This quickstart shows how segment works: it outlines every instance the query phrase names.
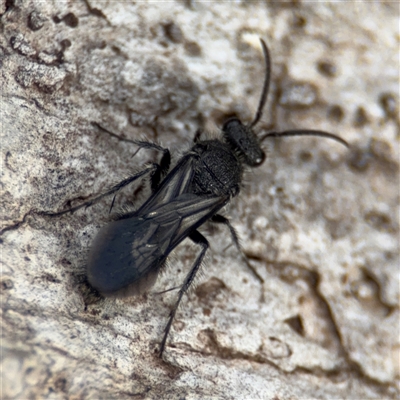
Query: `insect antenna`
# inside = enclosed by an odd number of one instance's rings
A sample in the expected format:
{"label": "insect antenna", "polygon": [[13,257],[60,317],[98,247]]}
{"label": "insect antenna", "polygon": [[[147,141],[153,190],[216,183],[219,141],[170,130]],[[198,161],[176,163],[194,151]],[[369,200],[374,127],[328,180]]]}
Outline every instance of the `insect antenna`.
{"label": "insect antenna", "polygon": [[262,47],[264,55],[266,69],[263,87],[259,103],[257,111],[253,120],[248,126],[251,130],[259,121],[262,115],[263,109],[266,102],[269,90],[271,70],[271,66],[270,57],[267,45],[261,37],[260,39],[261,47]]}
{"label": "insect antenna", "polygon": [[[258,123],[262,116],[263,109],[265,105],[268,96],[270,83],[271,71],[271,65],[270,56],[268,48],[266,44],[262,38],[260,38],[261,46],[263,50],[266,68],[264,82],[261,95],[258,106],[257,111],[253,120],[248,126],[251,129]],[[260,138],[260,143],[269,137],[301,136],[314,136],[323,137],[334,140],[338,142],[347,147],[349,147],[349,145],[345,140],[338,136],[327,132],[316,130],[287,130],[289,131],[277,132],[271,132],[264,135]]]}
{"label": "insect antenna", "polygon": [[271,132],[267,133],[260,138],[260,143],[266,139],[270,137],[278,137],[299,136],[313,136],[322,137],[334,140],[349,148],[349,144],[345,140],[338,136],[324,131],[304,129],[305,130],[291,130],[279,132]]}

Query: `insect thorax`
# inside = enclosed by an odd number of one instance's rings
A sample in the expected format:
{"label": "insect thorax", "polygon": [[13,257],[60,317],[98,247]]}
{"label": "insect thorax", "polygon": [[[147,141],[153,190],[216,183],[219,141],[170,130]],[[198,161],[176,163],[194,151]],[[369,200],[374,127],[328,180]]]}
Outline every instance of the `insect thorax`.
{"label": "insect thorax", "polygon": [[239,191],[243,171],[241,163],[237,155],[232,151],[228,145],[218,140],[209,140],[197,143],[191,150],[200,155],[195,166],[195,174],[193,180],[193,192],[200,195],[208,194],[218,196],[224,196],[228,195],[232,197],[236,196]]}

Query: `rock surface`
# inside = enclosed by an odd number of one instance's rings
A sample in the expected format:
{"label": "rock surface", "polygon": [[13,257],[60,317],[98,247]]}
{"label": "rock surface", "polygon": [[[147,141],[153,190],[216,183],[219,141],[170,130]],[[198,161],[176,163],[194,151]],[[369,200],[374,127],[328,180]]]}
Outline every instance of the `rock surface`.
{"label": "rock surface", "polygon": [[[212,2],[138,3],[104,1],[44,2],[14,0],[1,2],[0,62],[2,75],[1,120],[1,213],[2,384],[4,398],[130,398],[167,399],[399,398],[399,130],[398,95],[399,3],[316,3]],[[162,362],[155,354],[176,292],[119,300],[102,300],[91,294],[83,276],[86,253],[97,230],[109,220],[109,199],[74,214],[52,219],[37,215],[36,211],[57,211],[107,189],[158,156],[137,148],[126,140],[140,138],[158,142],[173,149],[175,160],[189,146],[198,127],[215,133],[225,118],[233,113],[249,121],[256,109],[265,71],[257,37],[264,37],[270,48],[273,63],[271,92],[259,130],[304,128],[321,129],[339,134],[351,144],[350,150],[322,138],[290,138],[265,142],[268,157],[262,166],[249,172],[241,194],[226,211],[242,240],[243,249],[265,282],[262,286],[242,263],[224,228],[203,229],[212,245],[202,276],[179,309]],[[194,259],[197,249],[186,241],[177,248],[152,292],[179,285]],[[149,193],[146,182],[117,195],[116,210],[136,208]],[[116,133],[112,135],[97,129],[93,121]]]}

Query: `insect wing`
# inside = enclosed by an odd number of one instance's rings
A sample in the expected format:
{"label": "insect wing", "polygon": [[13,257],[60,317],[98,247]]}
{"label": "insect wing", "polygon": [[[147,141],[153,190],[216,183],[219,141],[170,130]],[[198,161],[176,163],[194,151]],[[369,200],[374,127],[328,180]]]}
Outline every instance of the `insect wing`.
{"label": "insect wing", "polygon": [[170,252],[189,234],[223,206],[230,199],[226,197],[202,197],[187,192],[172,201],[154,208],[146,214],[138,212],[131,217],[112,222],[101,229],[95,239],[90,252],[87,273],[90,284],[105,296],[110,295],[122,297],[143,293],[146,289],[153,285],[161,268]]}
{"label": "insect wing", "polygon": [[147,201],[143,205],[138,211],[138,213],[148,213],[155,210],[158,207],[163,204],[167,204],[184,193],[189,192],[195,170],[193,166],[195,162],[195,157],[189,153],[183,157],[161,183],[159,187]]}
{"label": "insect wing", "polygon": [[158,222],[162,227],[169,226],[175,221],[180,221],[174,232],[174,235],[170,237],[170,247],[174,248],[192,231],[196,229],[226,204],[229,200],[229,196],[201,196],[190,193],[185,193],[172,201],[162,205],[153,210],[144,217],[154,222]]}
{"label": "insect wing", "polygon": [[104,295],[110,295],[123,297],[142,293],[155,282],[159,270],[164,262],[170,246],[170,239],[179,225],[179,219],[171,219],[162,221],[162,226],[159,226],[159,213],[156,220],[143,217],[175,198],[187,190],[190,185],[193,174],[193,156],[187,155],[182,158],[175,167],[167,176],[158,188],[142,206],[139,210],[126,215],[119,220],[111,222],[99,231],[90,250],[87,269],[88,279],[92,286]]}
{"label": "insect wing", "polygon": [[[165,258],[162,251],[163,246],[157,236],[158,223],[142,219],[138,217],[131,218],[114,221],[103,227],[98,233],[90,250],[87,268],[88,280],[93,287],[105,296],[113,295],[119,297],[124,297],[142,293],[155,282],[159,270]],[[170,229],[174,232],[174,228],[166,225],[165,230]]]}

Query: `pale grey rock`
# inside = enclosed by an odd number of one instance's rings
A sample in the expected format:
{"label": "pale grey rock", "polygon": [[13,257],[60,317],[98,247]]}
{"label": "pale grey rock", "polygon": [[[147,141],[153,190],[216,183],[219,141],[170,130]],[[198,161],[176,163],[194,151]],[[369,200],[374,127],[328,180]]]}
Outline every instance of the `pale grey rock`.
{"label": "pale grey rock", "polygon": [[[399,398],[399,162],[398,3],[299,3],[295,6],[258,2],[188,2],[162,3],[22,1],[1,2],[0,64],[2,73],[1,128],[2,303],[2,389],[4,398],[201,398],[237,399],[274,398]],[[155,354],[175,293],[105,301],[90,296],[83,278],[86,252],[98,228],[107,222],[109,201],[56,219],[41,218],[34,211],[59,209],[105,190],[158,155],[141,150],[133,159],[136,148],[121,138],[155,140],[179,152],[190,146],[192,137],[200,126],[215,133],[224,116],[234,113],[249,121],[257,105],[265,67],[256,37],[263,37],[270,47],[273,64],[271,93],[259,131],[272,127],[276,129],[311,128],[337,132],[351,144],[350,150],[325,139],[296,138],[266,143],[268,158],[262,166],[248,173],[242,193],[226,211],[240,235],[244,249],[265,281],[262,286],[242,264],[222,227],[208,233],[212,246],[201,278],[179,309],[162,362]],[[185,241],[175,252],[153,291],[159,291],[179,284],[193,260],[196,248]],[[285,108],[278,104],[284,89],[300,83],[313,101],[296,101]],[[139,205],[149,193],[146,187],[133,199],[129,189],[117,196],[119,210]],[[95,121],[119,135],[120,139],[100,131],[90,123]]]}

